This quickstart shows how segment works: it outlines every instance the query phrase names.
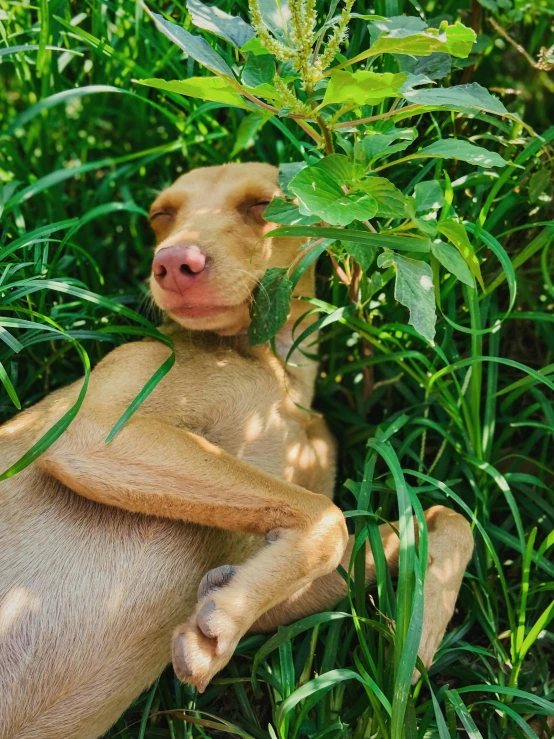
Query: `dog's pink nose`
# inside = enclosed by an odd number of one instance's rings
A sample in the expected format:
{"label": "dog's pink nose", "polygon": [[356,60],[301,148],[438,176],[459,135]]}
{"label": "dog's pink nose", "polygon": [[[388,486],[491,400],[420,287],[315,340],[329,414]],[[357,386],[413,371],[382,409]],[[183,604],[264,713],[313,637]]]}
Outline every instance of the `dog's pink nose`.
{"label": "dog's pink nose", "polygon": [[156,253],[153,260],[152,271],[157,282],[162,288],[171,292],[181,293],[190,286],[205,269],[207,258],[206,254],[195,244],[187,244],[163,248]]}

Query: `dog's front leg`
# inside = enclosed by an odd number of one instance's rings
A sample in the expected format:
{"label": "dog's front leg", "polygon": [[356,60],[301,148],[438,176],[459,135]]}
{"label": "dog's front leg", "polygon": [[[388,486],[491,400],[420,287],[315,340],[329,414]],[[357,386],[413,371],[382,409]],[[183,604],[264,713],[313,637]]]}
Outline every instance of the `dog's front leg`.
{"label": "dog's front leg", "polygon": [[328,498],[283,481],[236,458],[201,437],[167,424],[153,416],[136,414],[108,446],[103,441],[109,428],[105,421],[88,414],[77,420],[53,447],[38,460],[38,466],[76,492],[97,502],[137,512],[266,536],[267,545],[237,570],[232,568],[212,574],[202,586],[196,611],[188,623],[177,629],[174,641],[174,662],[178,675],[201,689],[229,660],[239,640],[262,614],[315,578],[331,572],[341,560],[348,539],[343,514]]}

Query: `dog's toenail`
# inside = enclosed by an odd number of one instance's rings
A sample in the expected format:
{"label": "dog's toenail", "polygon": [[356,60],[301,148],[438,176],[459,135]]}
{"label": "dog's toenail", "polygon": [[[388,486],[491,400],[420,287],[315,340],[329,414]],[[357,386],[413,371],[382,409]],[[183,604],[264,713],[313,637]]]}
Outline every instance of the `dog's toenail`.
{"label": "dog's toenail", "polygon": [[205,636],[209,638],[216,638],[217,635],[210,626],[210,622],[213,616],[216,606],[214,601],[210,600],[202,606],[197,615],[196,620],[198,626]]}
{"label": "dog's toenail", "polygon": [[210,570],[202,579],[198,588],[198,600],[201,600],[213,591],[226,585],[227,585],[239,569],[237,566],[225,565]]}
{"label": "dog's toenail", "polygon": [[281,535],[279,530],[277,529],[273,529],[268,532],[265,537],[265,541],[269,544],[274,542],[280,539]]}

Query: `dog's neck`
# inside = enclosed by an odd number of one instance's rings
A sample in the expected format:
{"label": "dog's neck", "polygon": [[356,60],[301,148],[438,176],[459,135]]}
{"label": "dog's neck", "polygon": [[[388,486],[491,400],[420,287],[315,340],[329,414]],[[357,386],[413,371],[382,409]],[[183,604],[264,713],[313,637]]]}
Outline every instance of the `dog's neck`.
{"label": "dog's neck", "polygon": [[308,326],[316,320],[316,316],[310,316],[299,323],[299,319],[309,311],[309,303],[297,299],[301,296],[315,295],[315,282],[313,270],[307,270],[295,288],[289,318],[285,324],[276,335],[274,343],[275,353],[269,344],[250,346],[247,332],[229,335],[222,335],[211,332],[201,332],[189,330],[167,317],[160,327],[160,331],[174,340],[208,348],[228,348],[246,356],[253,356],[274,371],[280,373],[287,390],[287,394],[293,404],[305,408],[311,408],[318,368],[318,360],[313,358],[317,353],[317,332],[312,333],[291,352],[290,351],[298,337]]}

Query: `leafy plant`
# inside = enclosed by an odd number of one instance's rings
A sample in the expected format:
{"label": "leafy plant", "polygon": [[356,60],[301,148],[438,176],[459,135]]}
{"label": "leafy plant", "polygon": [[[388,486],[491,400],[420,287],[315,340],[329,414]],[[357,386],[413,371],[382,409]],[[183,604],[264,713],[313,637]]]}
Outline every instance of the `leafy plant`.
{"label": "leafy plant", "polygon": [[[433,295],[439,287],[440,265],[476,290],[469,268],[480,278],[479,265],[452,197],[446,202],[443,193],[451,186],[446,175],[440,178],[444,159],[463,161],[486,170],[507,166],[503,156],[459,137],[446,137],[423,147],[415,143],[416,131],[396,124],[443,108],[479,118],[489,113],[514,120],[513,133],[517,135],[524,125],[507,111],[503,104],[478,83],[441,87],[423,73],[376,71],[388,67],[390,57],[439,59],[444,68],[444,58],[468,58],[475,41],[475,32],[459,23],[442,22],[436,29],[417,17],[399,16],[388,19],[368,14],[372,44],[368,49],[345,61],[340,52],[353,14],[353,0],[346,0],[340,14],[330,16],[318,27],[315,2],[299,0],[273,8],[269,3],[250,2],[251,25],[195,0],[190,8],[193,23],[231,42],[241,54],[233,70],[205,41],[155,13],[151,13],[159,30],[216,76],[173,81],[140,80],[141,84],[250,109],[252,115],[291,117],[315,142],[305,154],[305,164],[288,183],[287,193],[299,206],[273,203],[269,212],[275,222],[287,225],[273,233],[329,238],[338,257],[344,248],[355,260],[350,282],[359,282],[360,273],[380,252],[377,267],[393,266],[397,273],[395,298],[410,310],[409,322],[428,341],[434,340],[436,319]],[[268,340],[268,325],[275,334],[287,319],[280,300],[260,307],[259,300],[253,309],[252,342]],[[414,175],[419,172],[417,160],[438,160],[433,179],[410,178],[408,187],[401,188],[410,169],[400,165],[415,161]],[[342,230],[298,225],[303,217],[316,219]],[[271,289],[275,278],[272,272],[260,285],[262,294]],[[362,313],[367,302],[359,291],[352,295]],[[390,159],[395,153],[413,149],[400,158]],[[436,66],[433,78],[442,74]],[[415,252],[410,257],[396,252]],[[267,330],[258,329],[261,321]]]}

